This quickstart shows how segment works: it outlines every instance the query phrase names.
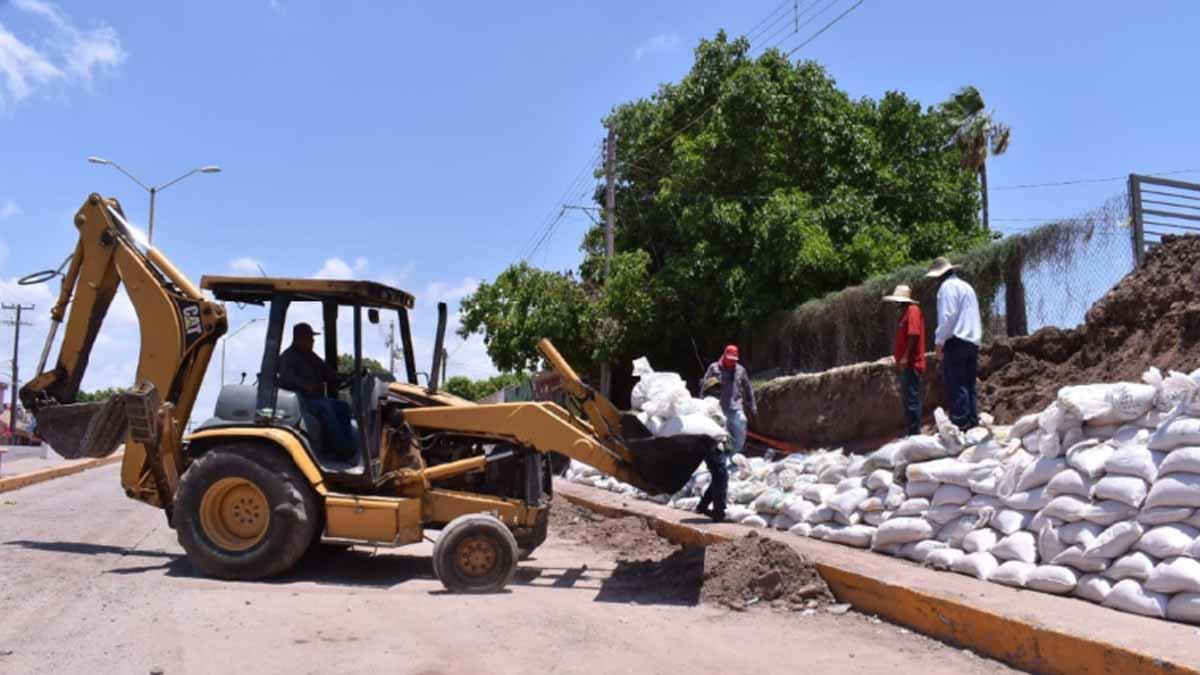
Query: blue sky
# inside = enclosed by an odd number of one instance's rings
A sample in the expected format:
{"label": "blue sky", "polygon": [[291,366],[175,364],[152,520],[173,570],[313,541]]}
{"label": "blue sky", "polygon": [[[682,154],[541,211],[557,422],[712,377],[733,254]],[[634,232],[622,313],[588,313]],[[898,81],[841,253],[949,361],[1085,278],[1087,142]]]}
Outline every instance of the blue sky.
{"label": "blue sky", "polygon": [[[588,186],[572,182],[597,154],[603,115],[618,102],[645,95],[688,71],[695,42],[721,28],[743,34],[780,5],[779,0],[724,2],[497,3],[313,2],[290,0],[189,3],[112,3],[0,0],[0,300],[37,302],[33,339],[44,333],[50,289],[15,288],[13,278],[61,261],[75,240],[70,217],[90,191],[119,197],[135,222],[145,222],[146,196],[114,170],[85,163],[88,154],[110,157],[148,182],[159,183],[201,164],[220,164],[223,174],[195,176],[160,195],[154,242],[189,275],[265,269],[275,276],[360,276],[395,283],[419,296],[418,333],[431,334],[433,301],[456,299],[518,258],[563,197],[575,202]],[[1200,55],[1193,28],[1200,23],[1200,4],[1178,0],[1135,6],[1120,2],[920,3],[869,0],[796,55],[819,60],[851,95],[877,97],[892,88],[933,105],[964,84],[974,84],[1014,133],[1010,153],[989,165],[992,186],[1198,167],[1200,90],[1189,85]],[[992,193],[995,218],[1061,217],[1086,210],[1124,187],[1115,182]],[[127,306],[118,305],[85,387],[129,384],[136,352],[134,320]],[[587,217],[576,212],[564,218],[532,262],[559,268],[574,266]],[[492,370],[479,340],[450,340],[450,372],[484,376]],[[800,9],[826,13],[795,36],[785,29],[768,41],[790,49],[853,2],[803,0]],[[230,343],[231,372],[254,369],[257,324]],[[219,373],[213,368],[197,417],[207,413]],[[38,348],[31,338],[21,356],[28,370]],[[9,329],[0,330],[0,358],[8,358]],[[237,309],[232,329],[257,313]],[[1016,229],[1032,222],[997,220],[997,225]],[[382,342],[372,337],[368,350],[383,357]]]}

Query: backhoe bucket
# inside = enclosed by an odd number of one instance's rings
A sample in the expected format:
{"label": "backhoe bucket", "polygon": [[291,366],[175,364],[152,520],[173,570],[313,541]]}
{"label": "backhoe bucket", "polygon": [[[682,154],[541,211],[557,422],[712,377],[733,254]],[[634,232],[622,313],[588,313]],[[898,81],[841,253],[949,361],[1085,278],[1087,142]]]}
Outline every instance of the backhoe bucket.
{"label": "backhoe bucket", "polygon": [[683,435],[668,437],[654,437],[634,415],[624,414],[621,418],[622,435],[633,460],[633,468],[640,478],[663,494],[675,494],[685,485],[710,452],[715,451],[718,441],[708,436],[700,435]]}
{"label": "backhoe bucket", "polygon": [[106,457],[114,453],[126,435],[127,425],[123,396],[115,396],[103,402],[81,403],[58,405],[43,408],[33,413],[37,423],[36,434],[48,443],[56,453],[67,459]]}

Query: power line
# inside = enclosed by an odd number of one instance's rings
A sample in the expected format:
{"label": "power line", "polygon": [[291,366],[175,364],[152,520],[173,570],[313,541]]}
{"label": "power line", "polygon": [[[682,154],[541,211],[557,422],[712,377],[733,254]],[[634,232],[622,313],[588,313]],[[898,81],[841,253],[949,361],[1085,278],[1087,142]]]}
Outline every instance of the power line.
{"label": "power line", "polygon": [[844,11],[795,48],[788,52],[786,56],[789,58],[797,51],[809,44],[831,27],[842,20],[849,14],[863,4],[864,0],[857,0],[854,5]]}
{"label": "power line", "polygon": [[[783,9],[794,3],[794,0],[783,0],[774,10],[761,20],[756,25],[746,32],[747,40],[752,40],[757,38],[752,37],[758,30],[766,24],[769,20]],[[780,19],[776,18],[775,22],[772,22],[771,27]],[[762,31],[770,30],[770,25]],[[786,17],[786,13],[781,16]]]}
{"label": "power line", "polygon": [[[1124,181],[1128,180],[1128,175],[1118,176],[1074,179],[1039,183],[1032,183],[993,187],[989,189],[996,191],[1028,189],[1050,187],[1068,186],[1072,185]],[[1200,172],[1200,169],[1178,169],[1180,170],[1163,171],[1145,174],[1151,176],[1167,176]]]}

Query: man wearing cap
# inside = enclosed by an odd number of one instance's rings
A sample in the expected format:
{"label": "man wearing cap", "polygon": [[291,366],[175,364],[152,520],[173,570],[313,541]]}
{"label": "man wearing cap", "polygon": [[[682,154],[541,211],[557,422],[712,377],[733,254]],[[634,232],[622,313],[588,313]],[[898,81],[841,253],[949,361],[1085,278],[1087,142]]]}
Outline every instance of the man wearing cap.
{"label": "man wearing cap", "polygon": [[926,276],[940,280],[937,305],[938,319],[935,337],[939,359],[942,363],[945,397],[951,421],[964,431],[978,425],[979,417],[976,394],[977,363],[982,336],[982,329],[977,296],[972,287],[955,274],[956,266],[951,264],[948,259],[942,257],[935,260]]}
{"label": "man wearing cap", "polygon": [[923,410],[922,403],[922,376],[925,370],[925,333],[924,318],[918,303],[913,300],[910,286],[898,285],[892,294],[883,298],[885,302],[900,304],[901,310],[895,336],[894,356],[895,364],[900,380],[902,398],[906,420],[906,430],[908,435],[919,435]]}
{"label": "man wearing cap", "polygon": [[356,446],[353,440],[351,424],[351,411],[346,401],[325,397],[327,383],[335,392],[338,385],[338,373],[314,353],[314,336],[318,335],[308,323],[297,323],[293,328],[292,344],[280,354],[277,364],[277,382],[279,387],[295,392],[300,399],[305,414],[317,418],[323,433],[322,444],[328,453],[343,461],[350,461],[356,454]]}
{"label": "man wearing cap", "polygon": [[[756,405],[749,377],[744,367],[739,364],[739,348],[735,345],[728,345],[719,360],[710,365],[701,381],[701,395],[711,391],[718,394],[722,411],[726,418],[734,453],[740,453],[744,446],[748,422],[745,412],[747,401],[752,413],[757,414]],[[727,455],[718,447],[714,448],[705,462],[711,476],[711,481],[697,508],[697,512],[708,514],[712,519],[719,522],[724,520],[728,479]],[[709,513],[709,504],[713,507]]]}

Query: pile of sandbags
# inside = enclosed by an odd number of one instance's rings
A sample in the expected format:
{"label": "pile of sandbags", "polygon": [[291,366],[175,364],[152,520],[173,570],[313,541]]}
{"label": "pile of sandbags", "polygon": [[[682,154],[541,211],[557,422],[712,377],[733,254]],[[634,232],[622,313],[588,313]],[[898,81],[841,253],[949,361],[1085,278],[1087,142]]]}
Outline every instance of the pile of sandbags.
{"label": "pile of sandbags", "polygon": [[724,442],[729,437],[725,427],[726,421],[718,400],[710,397],[701,399],[692,397],[680,375],[672,372],[657,372],[652,369],[647,359],[643,357],[633,361],[633,376],[640,378],[631,391],[631,403],[638,418],[653,435],[664,437],[682,435],[707,435]]}
{"label": "pile of sandbags", "polygon": [[[1007,427],[981,427],[962,434],[937,411],[937,434],[904,438],[862,457],[826,450],[773,462],[734,456],[726,516],[743,524],[784,529],[796,534],[872,550],[1005,585],[1083,598],[1118,610],[1200,624],[1200,410],[1200,373],[1163,375],[1152,368],[1142,382],[1063,387],[1054,404]],[[669,504],[693,510],[709,479],[702,469]]]}

